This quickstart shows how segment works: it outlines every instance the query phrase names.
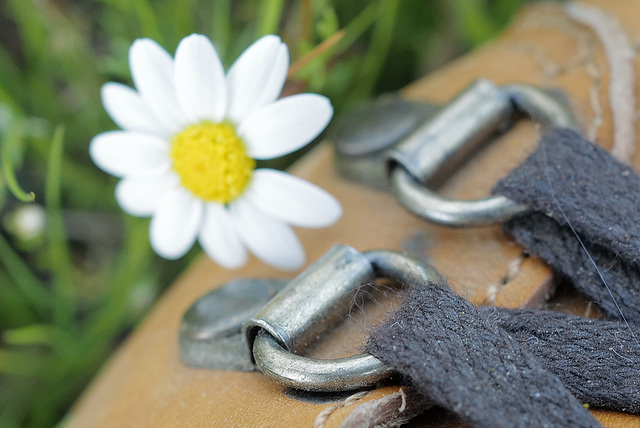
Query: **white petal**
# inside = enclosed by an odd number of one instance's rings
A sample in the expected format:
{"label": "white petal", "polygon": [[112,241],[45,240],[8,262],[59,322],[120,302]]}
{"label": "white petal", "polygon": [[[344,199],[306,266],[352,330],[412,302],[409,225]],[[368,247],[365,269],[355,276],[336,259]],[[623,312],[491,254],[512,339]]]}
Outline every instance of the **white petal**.
{"label": "white petal", "polygon": [[178,187],[168,194],[160,203],[150,223],[150,236],[151,246],[158,255],[168,259],[176,259],[184,255],[193,245],[202,223],[203,209],[203,203],[182,187]]}
{"label": "white petal", "polygon": [[185,126],[186,122],[179,108],[174,86],[174,78],[173,61],[170,55],[159,45],[151,39],[138,39],[132,45],[129,52],[129,60],[133,81],[142,98],[158,119],[173,133],[180,131]]}
{"label": "white petal", "polygon": [[334,197],[322,189],[310,183],[292,175],[280,171],[269,169],[259,169],[254,171],[251,183],[245,194],[257,208],[265,213],[295,226],[315,228],[326,227],[336,222],[342,213],[341,205]]}
{"label": "white petal", "polygon": [[164,126],[154,115],[136,91],[124,85],[117,83],[111,82],[103,85],[101,89],[101,98],[106,111],[112,119],[121,129],[133,131],[145,132],[161,136],[168,136],[168,131]]}
{"label": "white petal", "polygon": [[172,173],[164,174],[159,176],[145,177],[126,177],[119,181],[116,187],[115,192],[116,199],[121,208],[130,215],[141,217],[149,216],[153,214],[159,205],[164,196],[179,185],[179,180],[178,176]]}
{"label": "white petal", "polygon": [[267,264],[283,270],[295,270],[301,267],[305,260],[304,251],[300,242],[291,227],[268,215],[261,212],[245,199],[239,199],[230,205],[229,209],[236,228],[242,239],[250,251]]}
{"label": "white petal", "polygon": [[289,56],[287,44],[281,43],[278,49],[273,63],[268,70],[264,72],[270,75],[261,89],[261,93],[256,94],[256,99],[251,103],[252,107],[250,111],[246,111],[243,117],[245,117],[252,112],[257,110],[262,107],[277,100],[282,92],[286,79],[289,66]]}
{"label": "white petal", "polygon": [[117,176],[133,175],[142,176],[157,175],[168,170],[171,165],[169,155],[169,146],[167,142],[153,135],[135,132],[121,131],[108,131],[95,136],[90,143],[89,152],[91,157],[98,167],[111,174]]}
{"label": "white petal", "polygon": [[272,35],[268,35],[259,39],[243,52],[229,70],[227,77],[227,82],[229,93],[229,104],[227,116],[232,122],[239,123],[252,112],[273,101],[279,96],[285,81],[289,63],[288,50],[285,44],[281,42],[279,37]]}
{"label": "white petal", "polygon": [[223,66],[213,45],[207,37],[198,34],[194,34],[183,39],[178,46],[175,57],[175,84],[176,92],[180,106],[187,119],[192,122],[207,120],[219,122],[223,119],[227,103],[227,92]]}
{"label": "white petal", "polygon": [[242,137],[247,145],[249,155],[255,159],[269,159],[281,156],[296,150],[302,147],[314,139],[328,124],[333,114],[332,106],[326,97],[315,94],[300,94],[281,99],[255,112],[240,124],[237,131],[238,135]]}
{"label": "white petal", "polygon": [[224,206],[218,203],[209,203],[205,205],[205,210],[203,223],[199,238],[199,242],[208,256],[220,265],[229,269],[236,269],[247,263],[247,252],[236,230],[228,212]]}

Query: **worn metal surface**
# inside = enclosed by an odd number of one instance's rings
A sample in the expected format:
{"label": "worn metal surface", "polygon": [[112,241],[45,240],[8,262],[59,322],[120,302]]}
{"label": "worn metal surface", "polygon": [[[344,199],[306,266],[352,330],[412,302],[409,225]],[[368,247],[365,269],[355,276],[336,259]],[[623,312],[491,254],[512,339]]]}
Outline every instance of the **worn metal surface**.
{"label": "worn metal surface", "polygon": [[409,101],[396,94],[387,94],[344,115],[327,131],[327,139],[333,142],[336,153],[336,166],[342,176],[353,181],[381,190],[389,190],[388,172],[385,163],[387,156],[387,151],[439,111],[439,107],[433,104],[422,102]]}
{"label": "worn metal surface", "polygon": [[[271,324],[281,322],[287,325],[291,317],[273,318],[267,329],[257,329],[251,339],[253,353],[258,370],[289,387],[311,391],[340,391],[351,390],[374,385],[392,375],[393,371],[371,355],[365,354],[339,359],[314,359],[295,354],[285,348],[286,344],[281,339],[272,335],[269,331],[281,331],[280,326]],[[333,248],[328,254],[335,264],[334,269],[339,270],[344,261],[348,264],[359,255],[366,262],[377,278],[388,278],[400,284],[424,283],[435,279],[440,275],[432,268],[394,251],[371,251],[361,254],[349,247],[339,246]],[[279,304],[282,311],[277,311],[281,315],[287,311],[291,314],[306,311],[308,304],[287,298]],[[305,297],[307,302],[313,302],[318,295],[321,301],[328,288],[330,294],[334,294],[333,283],[320,284],[313,295]],[[351,283],[346,297],[349,301],[364,282],[353,274],[350,278]],[[318,310],[330,312],[325,313],[335,321],[336,316],[345,315],[336,307],[319,306]],[[330,266],[324,262],[321,267],[325,272],[330,270]],[[287,288],[288,292],[295,293],[295,289]],[[288,306],[294,302],[296,306]]]}
{"label": "worn metal surface", "polygon": [[453,227],[485,226],[503,222],[528,210],[528,208],[499,195],[471,201],[454,200],[437,195],[427,187],[442,180],[446,175],[500,127],[513,122],[513,115],[526,114],[548,126],[578,129],[577,123],[568,107],[558,98],[542,90],[526,85],[513,85],[498,87],[481,78],[475,82],[432,119],[416,130],[389,152],[390,172],[392,190],[401,204],[411,212],[431,222]]}
{"label": "worn metal surface", "polygon": [[423,124],[389,151],[387,160],[391,167],[398,165],[403,166],[418,182],[433,184],[443,180],[461,161],[471,153],[502,125],[507,126],[512,121],[513,107],[510,98],[506,92],[499,87],[484,79],[476,81],[458,95],[434,117]]}
{"label": "worn metal surface", "polygon": [[299,354],[305,352],[324,333],[338,322],[348,311],[354,295],[366,284],[372,284],[374,280],[374,272],[368,260],[354,248],[346,245],[336,245],[317,261],[289,283],[286,288],[271,300],[253,317],[246,321],[243,327],[248,345],[251,350],[256,333],[263,328],[279,341],[287,350]]}
{"label": "worn metal surface", "polygon": [[264,304],[285,287],[287,281],[276,279],[244,279],[230,282],[198,299],[184,315],[180,325],[179,340],[182,360],[188,365],[193,367],[234,371],[253,371],[255,367],[241,331],[241,326],[244,321],[255,315]]}
{"label": "worn metal surface", "polygon": [[499,131],[503,131],[523,114],[544,125],[578,129],[577,121],[561,95],[522,84],[513,84],[500,87],[480,78],[442,109],[432,104],[405,101],[399,96],[387,95],[344,116],[330,132],[328,137],[335,145],[337,168],[344,177],[376,189],[392,191],[402,205],[417,215],[435,223],[456,227],[465,226],[481,226],[499,223],[526,211],[525,207],[500,196],[471,201],[460,201],[441,197],[427,187],[437,186],[464,160]]}
{"label": "worn metal surface", "polygon": [[508,95],[516,110],[547,127],[559,127],[580,130],[580,126],[569,105],[568,101],[562,92],[547,90],[543,90],[530,85],[522,84],[512,84],[501,87]]}

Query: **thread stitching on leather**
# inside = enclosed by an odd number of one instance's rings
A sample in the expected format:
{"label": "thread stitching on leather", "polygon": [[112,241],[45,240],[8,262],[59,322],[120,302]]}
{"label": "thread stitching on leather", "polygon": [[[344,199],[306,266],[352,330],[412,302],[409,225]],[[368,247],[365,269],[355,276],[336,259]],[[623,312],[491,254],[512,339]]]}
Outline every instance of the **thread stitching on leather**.
{"label": "thread stitching on leather", "polygon": [[326,422],[333,413],[339,409],[350,405],[358,401],[364,397],[369,394],[369,391],[362,391],[348,397],[343,401],[335,405],[326,408],[318,414],[314,421],[313,428],[323,428]]}
{"label": "thread stitching on leather", "polygon": [[521,28],[543,28],[556,29],[573,38],[576,44],[575,53],[571,56],[563,59],[563,63],[557,63],[539,46],[524,42],[512,43],[518,52],[532,55],[540,64],[543,71],[543,80],[544,86],[553,87],[557,85],[555,79],[578,68],[581,68],[592,78],[593,82],[588,91],[588,98],[592,113],[585,135],[592,141],[596,138],[604,118],[604,106],[601,98],[603,69],[596,62],[596,54],[598,43],[597,35],[584,29],[589,27],[569,18],[568,14],[560,15],[557,8],[565,9],[552,4],[544,6],[540,5],[533,11],[527,14],[520,25]]}
{"label": "thread stitching on leather", "polygon": [[632,61],[635,54],[626,34],[615,17],[607,14],[596,7],[570,1],[564,8],[569,17],[591,28],[599,37],[607,57],[609,69],[609,105],[612,115],[614,130],[614,142],[611,152],[614,157],[622,162],[628,163],[634,151],[635,145],[635,95],[633,89],[636,86]]}
{"label": "thread stitching on leather", "polygon": [[387,428],[393,428],[402,426],[427,408],[433,407],[433,404],[425,400],[424,397],[412,388],[403,386],[398,391],[383,397],[379,399],[371,400],[357,406],[343,421],[339,428],[360,428],[364,427]]}

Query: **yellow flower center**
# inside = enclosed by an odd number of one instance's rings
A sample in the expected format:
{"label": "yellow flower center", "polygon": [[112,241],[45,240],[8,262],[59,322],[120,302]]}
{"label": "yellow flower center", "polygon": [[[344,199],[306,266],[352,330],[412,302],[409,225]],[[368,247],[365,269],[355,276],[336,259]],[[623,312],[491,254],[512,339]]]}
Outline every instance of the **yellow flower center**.
{"label": "yellow flower center", "polygon": [[170,156],[173,161],[173,169],[181,179],[181,184],[195,195],[206,201],[215,201],[225,204],[231,201],[241,194],[249,184],[255,165],[255,160],[248,156],[243,142],[237,135],[231,125],[224,123],[203,122],[188,127],[173,137]]}

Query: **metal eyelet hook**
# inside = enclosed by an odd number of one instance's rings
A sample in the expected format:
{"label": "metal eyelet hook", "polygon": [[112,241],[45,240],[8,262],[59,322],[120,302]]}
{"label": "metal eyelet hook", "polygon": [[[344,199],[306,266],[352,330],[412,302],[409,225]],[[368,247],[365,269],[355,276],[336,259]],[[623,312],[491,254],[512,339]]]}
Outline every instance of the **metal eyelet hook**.
{"label": "metal eyelet hook", "polygon": [[[346,313],[354,295],[360,288],[373,283],[374,278],[388,278],[404,284],[436,280],[439,276],[434,269],[393,251],[370,251],[362,253],[346,245],[339,245],[334,247],[321,259],[292,281],[254,317],[245,322],[243,328],[248,346],[260,371],[289,387],[311,391],[347,391],[373,385],[392,375],[393,371],[371,355],[365,354],[339,359],[314,359],[298,355]],[[310,293],[315,297],[309,298]]]}
{"label": "metal eyelet hook", "polygon": [[483,199],[468,201],[443,198],[427,188],[425,184],[446,174],[466,155],[476,148],[514,113],[521,112],[548,126],[569,128],[578,130],[577,122],[567,107],[549,93],[527,85],[515,84],[500,88],[485,80],[477,80],[431,120],[416,130],[388,153],[388,168],[392,191],[403,206],[415,214],[432,222],[453,227],[484,226],[503,222],[528,211],[527,207],[502,196],[494,196]]}

